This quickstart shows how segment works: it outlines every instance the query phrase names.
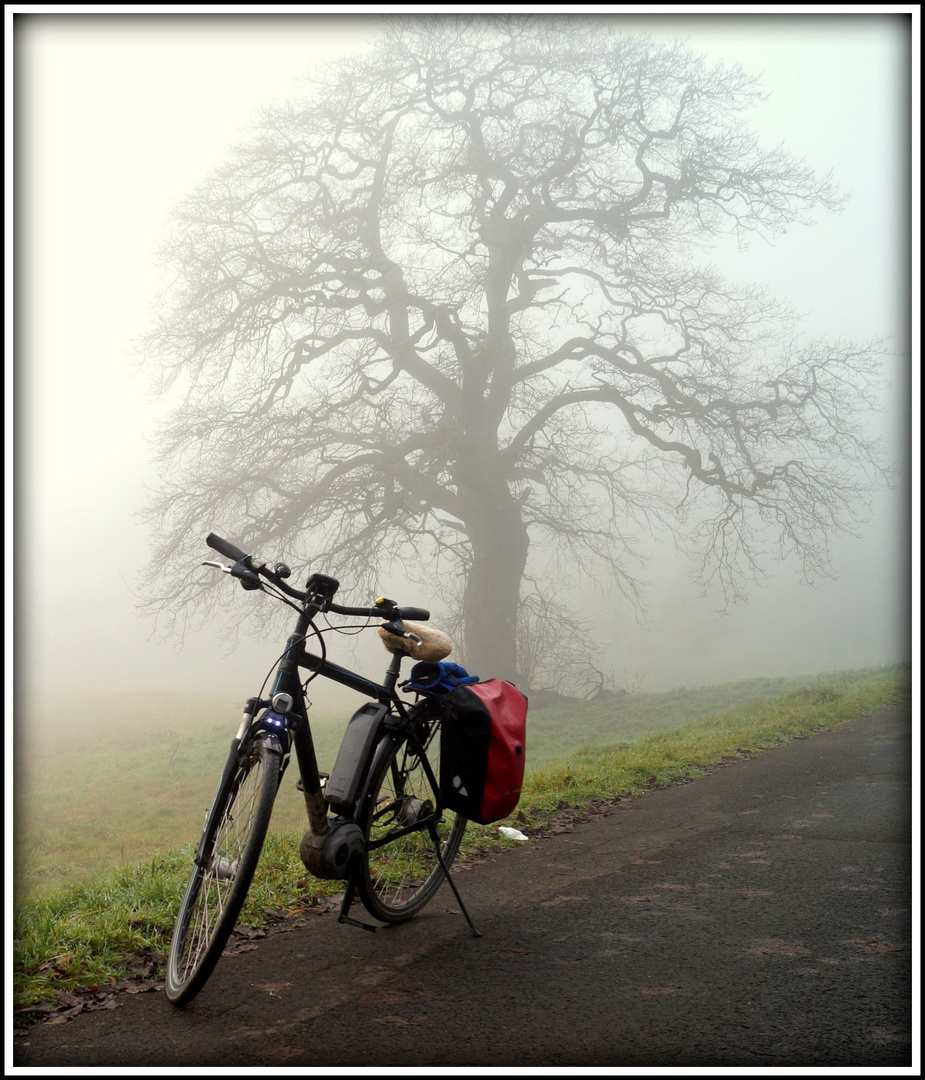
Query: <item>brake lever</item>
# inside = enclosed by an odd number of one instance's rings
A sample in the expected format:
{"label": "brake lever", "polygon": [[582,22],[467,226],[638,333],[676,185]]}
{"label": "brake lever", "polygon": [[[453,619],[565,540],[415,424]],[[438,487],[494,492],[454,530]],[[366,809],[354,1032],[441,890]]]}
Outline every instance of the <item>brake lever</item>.
{"label": "brake lever", "polygon": [[403,624],[399,619],[383,623],[383,628],[388,632],[400,637],[409,639],[418,644],[422,644],[422,639],[412,632],[406,630]]}
{"label": "brake lever", "polygon": [[[244,589],[250,591],[259,590],[263,591],[263,585],[255,571],[242,565],[243,559],[231,567],[210,560],[204,561],[201,565],[216,568],[237,578]],[[266,565],[259,561],[260,566]]]}

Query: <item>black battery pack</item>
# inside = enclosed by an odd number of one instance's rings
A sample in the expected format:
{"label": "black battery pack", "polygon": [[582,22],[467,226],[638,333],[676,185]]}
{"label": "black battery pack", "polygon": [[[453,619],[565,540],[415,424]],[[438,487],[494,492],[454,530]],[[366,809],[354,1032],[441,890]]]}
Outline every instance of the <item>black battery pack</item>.
{"label": "black battery pack", "polygon": [[379,736],[383,720],[388,711],[386,705],[370,702],[358,709],[349,722],[324,792],[325,799],[336,813],[350,814],[366,777],[374,748]]}

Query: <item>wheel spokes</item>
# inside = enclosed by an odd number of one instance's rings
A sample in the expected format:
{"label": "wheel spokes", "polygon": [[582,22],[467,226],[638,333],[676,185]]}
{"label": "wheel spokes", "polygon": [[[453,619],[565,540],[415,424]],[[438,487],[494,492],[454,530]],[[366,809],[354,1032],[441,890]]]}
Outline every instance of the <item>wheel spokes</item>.
{"label": "wheel spokes", "polygon": [[260,759],[256,755],[243,762],[227,807],[218,827],[207,864],[200,871],[198,890],[188,922],[179,963],[179,975],[182,981],[194,971],[208,947],[217,926],[227,907],[255,814],[260,791]]}
{"label": "wheel spokes", "polygon": [[[436,859],[429,831],[425,827],[409,832],[403,830],[433,814],[435,797],[417,754],[404,750],[401,764],[396,759],[387,775],[387,782],[392,788],[381,795],[371,824],[370,840],[387,841],[383,847],[376,849],[377,857],[370,867],[370,878],[376,892],[386,905],[399,905],[421,888],[435,871]],[[440,821],[441,843],[445,844],[448,827]],[[403,834],[388,843],[388,832],[393,829]]]}

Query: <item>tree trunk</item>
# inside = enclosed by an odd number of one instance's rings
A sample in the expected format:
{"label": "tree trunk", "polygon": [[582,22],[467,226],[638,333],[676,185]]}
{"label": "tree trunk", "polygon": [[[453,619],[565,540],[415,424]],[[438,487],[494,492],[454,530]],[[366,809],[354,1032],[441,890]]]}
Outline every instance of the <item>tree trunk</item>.
{"label": "tree trunk", "polygon": [[510,497],[505,485],[505,504],[481,505],[467,520],[472,550],[472,563],[467,579],[463,605],[465,658],[468,670],[483,679],[497,677],[518,683],[517,650],[518,613],[521,583],[526,563],[529,542],[518,504]]}

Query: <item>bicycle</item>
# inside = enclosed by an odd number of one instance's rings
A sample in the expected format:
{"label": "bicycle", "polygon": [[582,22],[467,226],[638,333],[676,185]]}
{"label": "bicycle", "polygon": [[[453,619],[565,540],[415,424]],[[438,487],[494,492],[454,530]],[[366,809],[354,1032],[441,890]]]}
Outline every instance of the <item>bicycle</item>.
{"label": "bicycle", "polygon": [[[268,829],[273,805],[294,749],[299,775],[296,786],[303,794],[309,825],[299,849],[303,863],[315,877],[346,882],[338,920],[373,931],[376,927],[350,917],[351,904],[357,897],[370,915],[384,924],[404,922],[422,910],[446,878],[474,936],[479,936],[449,872],[468,823],[464,816],[444,810],[438,778],[440,710],[425,696],[410,704],[397,695],[402,659],[433,645],[431,656],[448,654],[449,639],[416,624],[409,630],[404,621],[428,621],[430,612],[380,598],[371,607],[347,607],[332,601],[340,582],[324,574],[312,573],[302,591],[287,585],[291,570],[281,562],[273,567],[213,533],[205,543],[234,563],[229,567],[217,562],[204,562],[234,576],[246,590],[261,590],[298,611],[296,625],[276,666],[270,696],[249,698],[207,814],[173,932],[165,984],[166,998],[181,1007],[201,992],[227,944],[251,884]],[[330,775],[319,772],[311,733],[305,687],[319,675],[363,693],[369,700],[350,720]],[[381,685],[327,659],[323,633],[338,626],[317,627],[314,620],[326,614],[382,620],[380,634],[393,656]],[[320,656],[305,650],[309,634],[321,642]],[[303,684],[300,670],[310,673]]]}

